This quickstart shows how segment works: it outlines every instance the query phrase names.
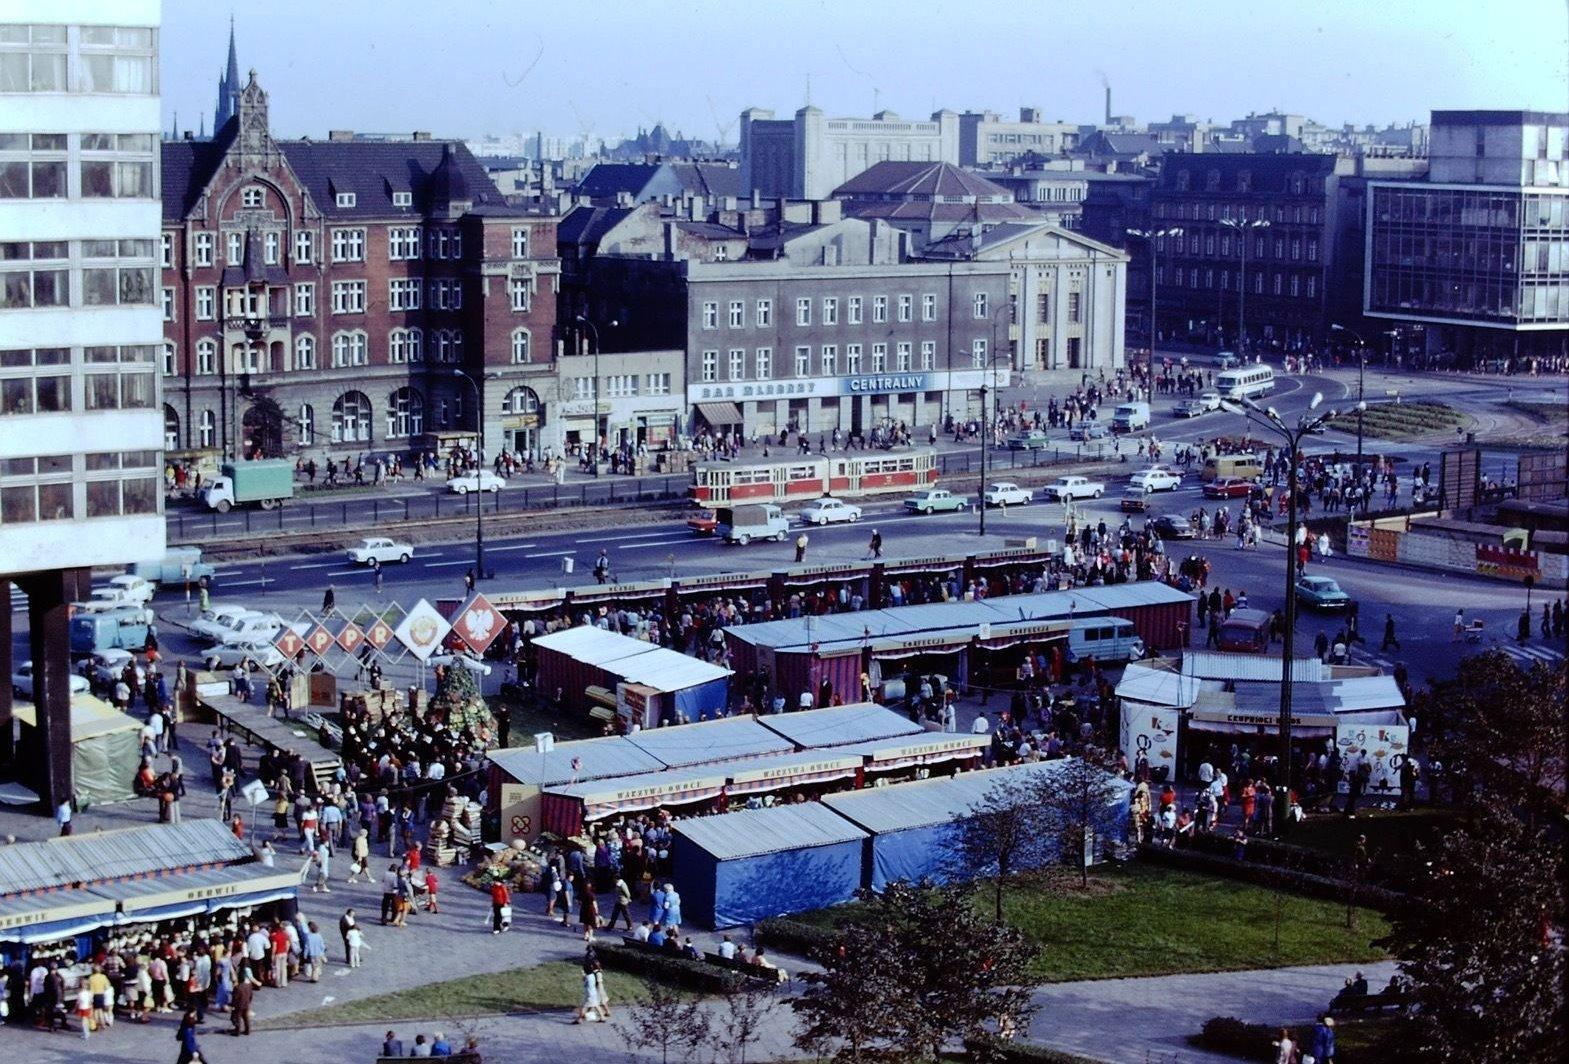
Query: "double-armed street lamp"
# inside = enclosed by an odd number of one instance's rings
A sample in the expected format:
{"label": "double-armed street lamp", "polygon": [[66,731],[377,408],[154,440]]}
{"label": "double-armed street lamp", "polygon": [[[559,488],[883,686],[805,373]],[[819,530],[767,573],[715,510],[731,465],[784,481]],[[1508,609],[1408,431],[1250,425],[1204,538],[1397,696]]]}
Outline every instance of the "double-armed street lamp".
{"label": "double-armed street lamp", "polygon": [[475,581],[485,578],[483,519],[483,478],[485,453],[483,444],[484,422],[484,400],[483,381],[499,379],[500,375],[496,373],[487,373],[477,378],[464,368],[453,368],[453,376],[469,383],[474,389],[476,397],[476,433],[475,450],[476,458],[475,483]]}
{"label": "double-armed street lamp", "polygon": [[[599,408],[600,384],[600,339],[596,324],[585,315],[580,314],[574,319],[593,335],[593,376],[592,391],[594,438],[591,442],[591,452],[590,475],[597,477],[599,473],[600,440],[603,434]],[[619,323],[613,319],[607,324],[614,329]]]}
{"label": "double-armed street lamp", "polygon": [[1146,398],[1152,400],[1155,371],[1157,328],[1157,286],[1159,241],[1164,238],[1181,236],[1184,230],[1180,227],[1142,229],[1134,228],[1125,229],[1129,236],[1146,241],[1150,252],[1150,292],[1148,373]]}
{"label": "double-armed street lamp", "polygon": [[1240,254],[1239,279],[1237,354],[1240,359],[1245,356],[1247,345],[1247,336],[1245,330],[1246,275],[1247,257],[1247,244],[1254,231],[1268,228],[1271,223],[1266,219],[1249,220],[1240,217],[1221,219],[1219,224],[1235,233],[1238,241]]}

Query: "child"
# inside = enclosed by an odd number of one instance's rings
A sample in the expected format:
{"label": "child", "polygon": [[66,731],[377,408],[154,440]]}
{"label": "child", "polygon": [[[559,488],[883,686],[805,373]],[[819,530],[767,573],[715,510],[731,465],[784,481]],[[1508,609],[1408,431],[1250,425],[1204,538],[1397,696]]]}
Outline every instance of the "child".
{"label": "child", "polygon": [[431,868],[426,868],[424,880],[426,896],[426,910],[431,913],[439,913],[438,902],[438,895],[439,883],[435,870]]}
{"label": "child", "polygon": [[347,931],[345,936],[348,947],[349,959],[349,965],[350,969],[361,967],[362,950],[369,949],[364,940],[363,933],[357,925]]}
{"label": "child", "polygon": [[93,1020],[93,1008],[92,993],[88,985],[88,981],[84,978],[79,985],[76,997],[76,1013],[80,1021],[83,1040],[87,1040],[90,1036]]}

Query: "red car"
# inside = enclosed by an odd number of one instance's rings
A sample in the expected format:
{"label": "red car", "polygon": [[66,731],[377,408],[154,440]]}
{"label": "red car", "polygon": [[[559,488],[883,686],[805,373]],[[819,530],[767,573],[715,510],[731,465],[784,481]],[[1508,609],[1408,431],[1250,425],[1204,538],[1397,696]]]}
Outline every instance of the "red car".
{"label": "red car", "polygon": [[1204,485],[1202,492],[1203,496],[1207,498],[1227,499],[1232,498],[1248,498],[1254,486],[1247,480],[1235,477],[1219,478]]}
{"label": "red car", "polygon": [[691,531],[697,535],[714,535],[717,525],[717,516],[714,511],[707,509],[699,509],[688,518],[686,523]]}

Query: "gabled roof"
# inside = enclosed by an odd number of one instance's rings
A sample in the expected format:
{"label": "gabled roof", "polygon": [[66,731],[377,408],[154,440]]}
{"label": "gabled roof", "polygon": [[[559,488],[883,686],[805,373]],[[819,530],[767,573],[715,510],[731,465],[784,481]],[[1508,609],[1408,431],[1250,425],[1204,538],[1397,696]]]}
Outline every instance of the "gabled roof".
{"label": "gabled roof", "polygon": [[571,209],[557,225],[557,243],[576,245],[582,247],[596,247],[605,234],[634,212],[637,208],[616,208],[581,205]]}
{"label": "gabled roof", "polygon": [[868,198],[910,199],[956,198],[1012,202],[1013,196],[1009,190],[980,176],[945,162],[884,161],[877,164],[846,182],[834,191],[834,197],[851,199]]}
{"label": "gabled roof", "polygon": [[684,190],[696,195],[739,198],[741,194],[740,169],[718,163],[689,163],[670,163],[670,168],[680,182]]}
{"label": "gabled roof", "polygon": [[223,160],[236,127],[232,122],[212,140],[182,140],[163,143],[161,154],[162,216],[165,221],[179,221],[187,215]]}
{"label": "gabled roof", "polygon": [[637,197],[649,184],[662,168],[662,164],[644,163],[598,163],[587,172],[577,184],[575,191],[578,195],[594,198],[614,198],[618,193],[625,192]]}

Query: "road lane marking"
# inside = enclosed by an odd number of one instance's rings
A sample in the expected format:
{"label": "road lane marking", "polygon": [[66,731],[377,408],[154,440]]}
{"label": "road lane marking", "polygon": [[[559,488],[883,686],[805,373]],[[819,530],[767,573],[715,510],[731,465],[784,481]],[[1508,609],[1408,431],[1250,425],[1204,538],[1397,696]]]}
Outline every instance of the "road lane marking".
{"label": "road lane marking", "polygon": [[490,546],[485,549],[492,553],[512,551],[535,548],[539,545],[533,543],[524,543],[501,546]]}
{"label": "road lane marking", "polygon": [[[647,539],[671,535],[678,530],[670,529],[660,531],[622,535],[611,537],[578,539],[577,542],[584,543],[600,543],[621,542],[631,539]],[[682,538],[695,539],[698,537],[686,532]]]}
{"label": "road lane marking", "polygon": [[342,564],[340,561],[331,561],[333,562],[313,563],[296,565],[288,567],[291,571],[296,570],[300,570],[324,568],[330,568]]}
{"label": "road lane marking", "polygon": [[527,559],[532,559],[563,556],[576,554],[575,550],[560,550],[562,551],[542,552],[523,556]]}
{"label": "road lane marking", "polygon": [[432,568],[447,567],[463,565],[473,565],[473,559],[456,560],[424,563],[423,568]]}

